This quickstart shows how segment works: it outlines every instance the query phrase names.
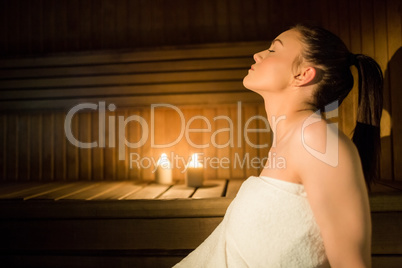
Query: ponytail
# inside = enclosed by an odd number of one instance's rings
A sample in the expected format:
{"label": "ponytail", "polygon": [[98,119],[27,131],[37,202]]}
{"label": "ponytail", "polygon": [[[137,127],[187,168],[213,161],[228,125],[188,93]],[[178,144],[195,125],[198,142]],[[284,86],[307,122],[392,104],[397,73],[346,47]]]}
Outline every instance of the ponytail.
{"label": "ponytail", "polygon": [[380,150],[381,145],[380,138],[380,122],[383,104],[383,75],[380,66],[370,57],[361,54],[351,55],[351,63],[357,67],[358,73],[358,86],[359,90],[358,97],[358,101],[357,120],[352,139],[358,150],[361,159],[364,175],[368,189],[373,181],[379,178]]}
{"label": "ponytail", "polygon": [[382,110],[383,95],[383,77],[381,69],[377,63],[370,57],[360,54],[355,55],[350,53],[348,49],[341,39],[332,33],[320,27],[301,24],[298,24],[292,28],[300,33],[301,40],[305,47],[301,54],[306,61],[313,64],[322,71],[322,75],[317,83],[316,90],[313,95],[312,105],[318,110],[325,111],[329,104],[336,101],[339,106],[353,88],[354,80],[350,69],[351,65],[357,66],[359,80],[358,81],[359,95],[357,117],[357,121],[352,140],[358,149],[368,190],[372,182],[379,177],[380,143],[380,122]]}

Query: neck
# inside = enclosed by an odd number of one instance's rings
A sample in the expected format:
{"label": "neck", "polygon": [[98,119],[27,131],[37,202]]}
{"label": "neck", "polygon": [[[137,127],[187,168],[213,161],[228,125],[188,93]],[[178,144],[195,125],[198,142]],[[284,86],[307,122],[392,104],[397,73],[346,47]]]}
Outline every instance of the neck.
{"label": "neck", "polygon": [[309,105],[302,101],[306,99],[306,97],[296,93],[300,91],[290,91],[276,92],[264,92],[260,93],[264,100],[267,117],[268,120],[274,135],[274,144],[278,143],[295,125],[295,124],[301,120],[303,120],[315,112],[313,108]]}

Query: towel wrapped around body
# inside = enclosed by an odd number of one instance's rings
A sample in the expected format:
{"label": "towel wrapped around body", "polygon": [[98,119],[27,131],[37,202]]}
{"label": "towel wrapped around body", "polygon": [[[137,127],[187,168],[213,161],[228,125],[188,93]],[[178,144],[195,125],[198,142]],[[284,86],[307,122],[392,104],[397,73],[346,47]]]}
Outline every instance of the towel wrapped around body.
{"label": "towel wrapped around body", "polygon": [[303,185],[262,176],[258,177],[250,176],[242,185],[237,195],[228,208],[223,220],[208,238],[198,247],[179,263],[175,267],[259,267],[329,267],[320,231],[308,202]]}

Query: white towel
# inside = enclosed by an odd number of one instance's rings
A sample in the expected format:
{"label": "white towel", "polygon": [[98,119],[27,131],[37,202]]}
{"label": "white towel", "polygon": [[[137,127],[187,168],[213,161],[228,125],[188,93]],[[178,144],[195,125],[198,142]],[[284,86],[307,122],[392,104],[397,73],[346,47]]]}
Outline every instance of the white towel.
{"label": "white towel", "polygon": [[303,185],[297,184],[263,176],[257,177],[252,176],[244,182],[236,197],[227,209],[224,219],[207,239],[184,259],[174,267],[210,267],[284,267],[288,268],[297,267],[329,267],[323,243],[318,226],[309,205]]}

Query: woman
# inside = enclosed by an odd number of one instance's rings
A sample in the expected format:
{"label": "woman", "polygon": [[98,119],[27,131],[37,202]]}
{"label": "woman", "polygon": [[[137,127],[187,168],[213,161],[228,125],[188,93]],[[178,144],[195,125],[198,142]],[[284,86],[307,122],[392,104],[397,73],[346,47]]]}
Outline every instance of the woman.
{"label": "woman", "polygon": [[[322,28],[303,25],[298,25],[278,36],[267,50],[254,55],[255,62],[243,82],[245,87],[258,93],[264,98],[267,117],[271,124],[282,115],[286,119],[277,124],[271,152],[286,159],[286,168],[265,167],[259,177],[251,177],[246,180],[228,209],[222,222],[210,236],[194,251],[176,266],[179,267],[371,267],[371,223],[367,189],[377,174],[380,135],[379,130],[382,107],[382,72],[377,63],[368,56],[351,54],[339,38]],[[357,66],[359,78],[359,104],[357,114],[357,122],[352,142],[329,122],[321,118],[321,112],[337,108],[353,87],[352,65]]]}

